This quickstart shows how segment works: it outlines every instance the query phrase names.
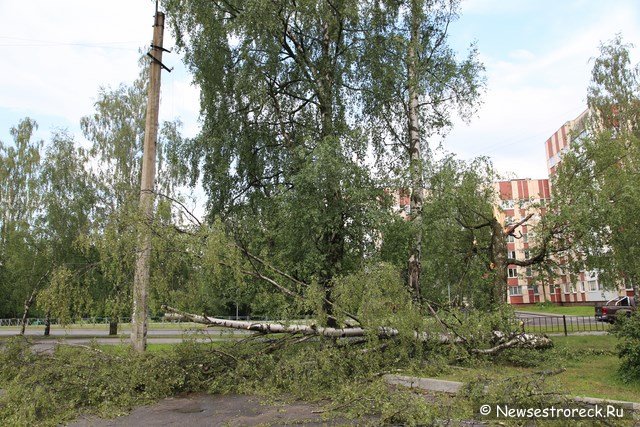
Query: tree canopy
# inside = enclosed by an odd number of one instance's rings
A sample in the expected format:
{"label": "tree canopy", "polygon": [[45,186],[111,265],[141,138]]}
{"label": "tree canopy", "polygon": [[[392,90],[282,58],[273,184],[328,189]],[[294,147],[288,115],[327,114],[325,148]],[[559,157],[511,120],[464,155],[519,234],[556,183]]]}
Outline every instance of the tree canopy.
{"label": "tree canopy", "polygon": [[640,272],[638,240],[640,236],[640,224],[637,213],[639,209],[640,192],[638,182],[640,159],[640,80],[639,68],[630,61],[630,45],[624,43],[621,37],[617,37],[600,46],[600,56],[593,61],[592,81],[588,91],[589,114],[582,128],[578,129],[573,138],[571,149],[563,158],[553,185],[556,208],[557,221],[567,224],[567,237],[574,245],[574,249],[569,255],[573,262],[574,272],[586,267],[600,273],[601,281],[610,288],[615,288],[622,283],[637,290],[638,279]]}

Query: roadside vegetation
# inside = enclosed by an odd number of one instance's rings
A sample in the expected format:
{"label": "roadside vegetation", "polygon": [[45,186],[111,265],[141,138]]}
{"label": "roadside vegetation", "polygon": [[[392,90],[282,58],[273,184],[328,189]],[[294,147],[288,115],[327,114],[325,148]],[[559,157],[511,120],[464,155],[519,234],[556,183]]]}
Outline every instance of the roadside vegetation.
{"label": "roadside vegetation", "polygon": [[466,382],[475,381],[478,377],[486,381],[508,381],[515,378],[523,379],[532,376],[541,375],[540,372],[554,373],[545,381],[549,387],[570,396],[587,397],[595,397],[605,399],[640,402],[640,384],[636,382],[629,382],[620,377],[618,370],[620,366],[618,351],[619,339],[613,335],[583,335],[585,336],[552,337],[554,348],[543,352],[536,352],[517,350],[508,351],[495,360],[482,362],[463,368],[455,368],[441,378]]}

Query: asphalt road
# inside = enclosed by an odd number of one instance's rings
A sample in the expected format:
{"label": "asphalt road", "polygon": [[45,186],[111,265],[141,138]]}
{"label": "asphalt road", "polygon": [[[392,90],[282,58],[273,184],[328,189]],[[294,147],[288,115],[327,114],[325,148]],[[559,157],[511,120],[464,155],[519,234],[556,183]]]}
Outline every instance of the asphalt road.
{"label": "asphalt road", "polygon": [[[52,328],[50,337],[43,337],[43,327],[28,327],[24,334],[33,341],[32,347],[34,351],[40,352],[51,351],[57,344],[74,345],[87,345],[94,341],[100,344],[108,345],[128,343],[130,338],[130,328],[120,328],[118,336],[109,336],[107,326],[103,328],[99,327],[77,328]],[[152,329],[148,331],[147,344],[173,344],[181,342],[187,338],[203,342],[218,341],[225,341],[230,339],[246,337],[254,333],[243,330],[232,330],[224,328],[194,328],[190,329],[176,328],[164,328]],[[17,335],[20,327],[2,327],[0,331],[0,337],[6,338]]]}
{"label": "asphalt road", "polygon": [[322,408],[318,405],[296,402],[286,404],[266,403],[255,397],[239,395],[222,395],[191,394],[182,396],[164,399],[155,404],[136,408],[128,415],[113,419],[101,419],[93,417],[89,417],[78,420],[68,425],[75,427],[86,427],[93,426],[97,427],[112,426],[130,427],[139,426],[244,426],[289,425],[322,426],[329,425],[354,425],[354,422],[342,419],[336,420],[323,420],[321,413]]}
{"label": "asphalt road", "polygon": [[[227,328],[212,328],[166,328],[152,329],[148,330],[148,336],[151,337],[172,336],[170,337],[198,334],[203,334],[209,336],[213,336],[246,335],[252,333],[244,330],[231,330]],[[81,336],[109,337],[108,332],[108,328],[91,327],[85,328],[52,328],[50,336],[55,338]],[[2,327],[0,330],[0,336],[10,336],[17,335],[20,329],[19,327]],[[43,335],[44,327],[28,327],[25,332],[25,335],[34,337]],[[120,336],[128,336],[130,332],[130,328],[126,327],[118,330]]]}

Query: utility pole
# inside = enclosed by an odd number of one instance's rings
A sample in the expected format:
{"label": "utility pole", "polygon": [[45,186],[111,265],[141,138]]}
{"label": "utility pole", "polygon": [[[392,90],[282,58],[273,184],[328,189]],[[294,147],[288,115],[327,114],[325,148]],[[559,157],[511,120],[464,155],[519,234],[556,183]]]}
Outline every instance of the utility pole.
{"label": "utility pole", "polygon": [[156,168],[156,152],[161,74],[161,69],[166,67],[162,64],[163,42],[164,14],[158,11],[156,5],[156,12],[154,18],[152,50],[147,55],[151,57],[150,66],[150,75],[143,154],[140,201],[140,212],[143,220],[139,228],[137,254],[133,290],[133,308],[131,338],[133,348],[138,352],[145,352],[147,341],[148,293],[150,277],[151,229],[154,213],[154,191]]}

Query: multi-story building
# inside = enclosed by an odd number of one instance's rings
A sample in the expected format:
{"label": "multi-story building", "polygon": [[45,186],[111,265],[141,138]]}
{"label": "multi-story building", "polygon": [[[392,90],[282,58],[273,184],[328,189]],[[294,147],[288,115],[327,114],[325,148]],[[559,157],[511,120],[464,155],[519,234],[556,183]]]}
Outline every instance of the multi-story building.
{"label": "multi-story building", "polygon": [[[567,272],[559,271],[552,283],[536,275],[534,267],[521,267],[514,265],[508,265],[508,301],[512,304],[527,304],[547,301],[557,303],[576,303],[602,301],[614,298],[620,294],[616,291],[605,291],[598,279],[597,272],[582,271],[577,274],[572,275]],[[521,220],[531,214],[533,215],[527,222],[516,230],[516,237],[508,235],[507,242],[508,258],[526,260],[537,255],[533,252],[534,228],[546,211],[546,206],[552,197],[549,179],[531,179],[527,178],[496,182],[495,186],[500,200],[500,208],[495,211],[496,216],[506,227]]]}
{"label": "multi-story building", "polygon": [[[541,216],[545,214],[545,208],[550,198],[549,179],[531,179],[527,178],[496,182],[495,186],[500,202],[500,207],[496,206],[495,213],[497,219],[506,226],[517,223],[532,213],[531,218],[516,230],[516,236],[507,236],[507,242],[508,258],[526,260],[536,255],[531,253],[530,243],[533,237],[532,227],[539,222]],[[513,304],[525,304],[552,300],[553,293],[549,293],[544,283],[541,283],[535,275],[532,267],[521,267],[514,265],[508,265],[508,301]]]}
{"label": "multi-story building", "polygon": [[386,193],[392,197],[393,202],[392,207],[392,211],[400,216],[407,221],[410,211],[410,200],[411,194],[410,190],[406,189],[400,189],[398,190],[386,190]]}
{"label": "multi-story building", "polygon": [[568,121],[557,130],[550,138],[545,141],[545,148],[546,152],[547,166],[549,177],[551,177],[555,174],[564,154],[570,150],[571,143],[578,140],[586,134],[586,128],[585,123],[588,116],[588,110],[586,110],[573,120]]}
{"label": "multi-story building", "polygon": [[[623,289],[611,290],[611,285],[606,288],[599,280],[597,271],[582,271],[574,275],[561,268],[551,284],[541,277],[536,277],[535,268],[508,265],[508,301],[512,304],[526,304],[549,301],[556,303],[586,303],[609,300],[623,294],[632,295],[633,291]],[[526,260],[536,255],[532,253],[534,227],[546,213],[546,205],[551,199],[553,191],[550,179],[532,179],[527,178],[501,181],[494,183],[499,202],[495,209],[496,218],[506,227],[523,219],[530,214],[534,214],[527,222],[516,230],[516,236],[507,236],[508,258]],[[554,176],[565,154],[571,149],[571,145],[586,135],[586,120],[588,116],[588,109],[575,118],[565,123],[545,141],[547,167],[550,178]],[[396,190],[391,193],[394,199],[394,211],[407,220],[409,212],[410,190]],[[562,265],[562,259],[555,260]]]}
{"label": "multi-story building", "polygon": [[[550,301],[574,303],[604,301],[609,300],[625,293],[623,289],[617,290],[605,290],[603,285],[599,280],[597,271],[583,271],[573,275],[567,273],[560,272],[555,283],[549,289],[555,288],[555,292],[551,294]],[[571,146],[586,135],[586,121],[588,117],[589,111],[585,110],[575,119],[568,121],[557,130],[550,138],[545,141],[545,147],[548,173],[550,178],[554,176],[565,154],[571,150]],[[550,185],[551,193],[554,191]]]}

